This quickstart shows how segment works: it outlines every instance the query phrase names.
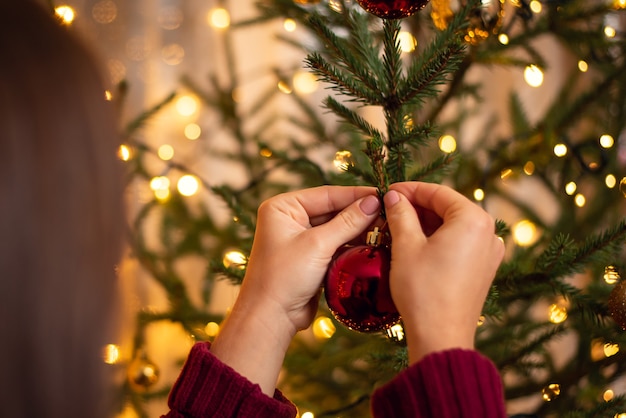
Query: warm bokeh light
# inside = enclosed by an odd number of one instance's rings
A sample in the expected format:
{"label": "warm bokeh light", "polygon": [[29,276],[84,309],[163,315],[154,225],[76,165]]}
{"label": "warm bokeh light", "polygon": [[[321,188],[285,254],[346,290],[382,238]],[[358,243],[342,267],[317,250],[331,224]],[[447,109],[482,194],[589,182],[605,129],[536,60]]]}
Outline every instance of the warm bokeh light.
{"label": "warm bokeh light", "polygon": [[613,38],[616,36],[617,32],[615,28],[607,25],[607,26],[604,27],[604,33],[607,38]]}
{"label": "warm bokeh light", "polygon": [[290,18],[288,18],[283,21],[283,28],[288,32],[293,32],[296,30],[297,26],[296,21]]}
{"label": "warm bokeh light", "polygon": [[603,134],[599,139],[599,142],[602,147],[606,149],[612,148],[615,142],[614,139],[611,135],[607,134]]}
{"label": "warm bokeh light", "polygon": [[214,28],[219,29],[224,29],[230,27],[230,15],[228,11],[223,8],[219,7],[213,9],[209,12],[208,21],[210,25]]}
{"label": "warm bokeh light", "polygon": [[455,151],[457,147],[457,143],[455,138],[451,135],[444,135],[439,138],[438,143],[440,150],[446,153],[451,153]]}
{"label": "warm bokeh light", "polygon": [[316,91],[318,87],[318,83],[316,77],[311,73],[305,70],[296,72],[293,78],[293,87],[295,91],[301,94],[310,94]]}
{"label": "warm bokeh light", "polygon": [[558,143],[560,144],[556,144],[553,149],[554,154],[558,157],[562,157],[568,154],[568,148],[565,144],[561,143]]}
{"label": "warm bokeh light", "polygon": [[577,207],[582,207],[586,205],[586,198],[582,193],[578,193],[574,198],[574,201]]}
{"label": "warm bokeh light", "polygon": [[61,19],[63,23],[67,24],[71,24],[74,21],[75,17],[75,12],[73,8],[67,5],[62,5],[55,7],[55,14]]}
{"label": "warm bokeh light", "polygon": [[123,144],[119,146],[117,155],[119,156],[117,157],[123,161],[129,161],[132,157],[132,153],[131,149],[128,145],[124,144]]}
{"label": "warm bokeh light", "polygon": [[352,152],[345,150],[341,150],[336,152],[334,157],[333,164],[338,170],[343,171],[347,171],[354,166],[354,161],[352,157]]}
{"label": "warm bokeh light", "polygon": [[619,351],[619,346],[618,344],[610,343],[605,343],[604,346],[604,354],[606,357],[610,357],[617,354],[620,350]]}
{"label": "warm bokeh light", "polygon": [[199,189],[200,185],[199,181],[197,177],[192,175],[183,175],[178,181],[177,185],[177,189],[181,195],[186,196],[191,196],[197,193]]}
{"label": "warm bokeh light", "polygon": [[568,316],[566,307],[558,304],[553,304],[549,306],[549,311],[548,313],[550,322],[557,324],[564,322]]}
{"label": "warm bokeh light", "polygon": [[208,337],[215,337],[219,333],[220,327],[218,323],[214,322],[210,322],[208,323],[207,323],[204,330]]}
{"label": "warm bokeh light", "polygon": [[473,195],[473,196],[476,201],[483,201],[485,197],[484,189],[478,188],[474,190]]}
{"label": "warm bokeh light", "polygon": [[542,5],[540,1],[536,0],[531,0],[529,4],[529,7],[532,12],[536,14],[540,13],[542,10]]}
{"label": "warm bokeh light", "polygon": [[307,412],[309,411],[305,412],[301,415],[301,418],[315,418],[314,414],[311,412]]}
{"label": "warm bokeh light", "polygon": [[174,149],[171,145],[167,144],[163,144],[158,148],[157,153],[158,157],[162,160],[167,161],[172,159],[174,155]]}
{"label": "warm bokeh light", "polygon": [[527,84],[532,87],[540,87],[543,83],[544,75],[542,70],[538,66],[531,64],[525,68],[524,73],[524,78]]}
{"label": "warm bokeh light", "polygon": [[621,278],[619,272],[615,266],[609,265],[611,266],[606,266],[604,271],[603,278],[606,283],[612,285],[616,284],[620,279]]}
{"label": "warm bokeh light", "polygon": [[583,60],[579,60],[578,63],[578,67],[579,71],[583,72],[587,72],[589,68],[589,67],[587,62]]}
{"label": "warm bokeh light", "polygon": [[246,255],[242,252],[238,250],[227,250],[224,254],[222,261],[223,265],[227,268],[233,268],[244,269],[248,261]]}
{"label": "warm bokeh light", "polygon": [[535,166],[534,162],[530,161],[526,162],[523,168],[524,173],[529,176],[533,174],[535,171]]}
{"label": "warm bokeh light", "polygon": [[560,395],[560,385],[555,383],[552,383],[542,389],[542,399],[547,402],[553,401],[555,399]]}
{"label": "warm bokeh light", "polygon": [[411,33],[407,31],[401,31],[398,35],[398,39],[400,46],[401,51],[405,53],[409,53],[415,50],[417,45],[417,41]]}
{"label": "warm bokeh light", "polygon": [[198,101],[196,98],[190,95],[185,95],[178,98],[176,102],[176,109],[181,116],[190,116],[194,114],[197,110],[199,106]]}
{"label": "warm bokeh light", "polygon": [[617,181],[616,177],[612,174],[608,174],[605,178],[605,185],[609,188],[613,188],[616,186],[617,182]]}
{"label": "warm bokeh light", "polygon": [[312,328],[314,336],[319,339],[327,339],[331,338],[334,334],[336,330],[335,326],[331,319],[327,317],[322,316],[317,318],[316,318],[313,324]]}
{"label": "warm bokeh light", "polygon": [[501,44],[506,45],[508,45],[509,41],[509,39],[508,35],[502,33],[498,35],[498,40]]}
{"label": "warm bokeh light", "polygon": [[194,123],[190,123],[185,126],[184,131],[184,135],[187,139],[192,140],[197,140],[200,136],[202,132],[201,128],[198,124]]}
{"label": "warm bokeh light", "polygon": [[120,351],[119,347],[115,344],[107,344],[104,348],[104,362],[107,364],[115,364],[119,362],[120,358]]}
{"label": "warm bokeh light", "polygon": [[170,196],[170,181],[168,177],[164,176],[158,176],[152,178],[150,182],[150,187],[154,194],[157,199],[162,201],[168,199]]}
{"label": "warm bokeh light", "polygon": [[565,187],[565,192],[569,195],[571,196],[572,195],[576,192],[577,188],[577,185],[574,181],[567,183]]}
{"label": "warm bokeh light", "polygon": [[512,225],[512,235],[514,240],[516,244],[523,247],[532,245],[537,241],[538,237],[537,227],[534,223],[529,220],[522,220]]}
{"label": "warm bokeh light", "polygon": [[278,82],[277,86],[280,92],[287,94],[291,94],[293,90],[289,84],[283,80],[282,80]]}
{"label": "warm bokeh light", "polygon": [[105,90],[104,96],[106,101],[112,101],[113,99],[113,95],[111,91],[109,90]]}

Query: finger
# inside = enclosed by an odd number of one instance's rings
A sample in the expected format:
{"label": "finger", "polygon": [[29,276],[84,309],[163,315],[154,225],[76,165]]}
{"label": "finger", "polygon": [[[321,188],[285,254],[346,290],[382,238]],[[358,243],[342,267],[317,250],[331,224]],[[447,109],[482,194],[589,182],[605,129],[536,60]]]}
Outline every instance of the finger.
{"label": "finger", "polygon": [[361,234],[378,216],[380,209],[380,201],[376,195],[370,195],[361,198],[347,207],[327,222],[316,227],[309,232],[319,239],[322,240],[323,244],[333,249],[337,248]]}
{"label": "finger", "polygon": [[433,212],[445,221],[455,214],[463,213],[462,208],[468,205],[475,206],[471,201],[464,196],[449,187],[433,183],[413,182],[404,182],[391,185],[391,189],[395,190],[406,196],[409,202],[414,205],[429,210]]}
{"label": "finger", "polygon": [[394,190],[391,190],[384,195],[385,211],[393,243],[392,248],[401,248],[405,251],[414,246],[416,242],[424,242],[426,237],[420,223],[416,210],[406,197]]}
{"label": "finger", "polygon": [[339,212],[346,208],[357,200],[366,196],[376,194],[375,188],[362,186],[321,186],[319,187],[301,190],[293,193],[295,198],[306,212],[310,218],[314,218]]}

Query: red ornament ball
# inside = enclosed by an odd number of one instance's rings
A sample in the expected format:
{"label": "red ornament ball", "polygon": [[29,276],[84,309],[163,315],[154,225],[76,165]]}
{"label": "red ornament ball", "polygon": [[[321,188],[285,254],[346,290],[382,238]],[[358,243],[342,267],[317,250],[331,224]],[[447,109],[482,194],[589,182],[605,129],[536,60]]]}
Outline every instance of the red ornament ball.
{"label": "red ornament ball", "polygon": [[361,332],[372,332],[385,330],[399,321],[400,316],[391,297],[389,285],[390,255],[390,250],[384,246],[360,245],[362,246],[344,246],[336,254],[327,271],[324,282],[324,294],[330,310],[336,319],[349,328]]}
{"label": "red ornament ball", "polygon": [[611,316],[615,321],[619,325],[626,331],[626,281],[622,280],[615,285],[609,296],[608,302],[608,306],[609,312]]}
{"label": "red ornament ball", "polygon": [[396,19],[408,17],[425,7],[430,0],[357,0],[360,6],[368,12],[373,14],[381,18],[392,19]]}

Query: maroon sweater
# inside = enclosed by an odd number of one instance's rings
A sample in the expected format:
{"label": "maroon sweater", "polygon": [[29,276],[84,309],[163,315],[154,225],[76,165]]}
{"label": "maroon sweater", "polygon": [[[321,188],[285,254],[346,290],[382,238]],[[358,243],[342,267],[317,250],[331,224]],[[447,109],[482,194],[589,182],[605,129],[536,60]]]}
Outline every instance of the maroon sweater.
{"label": "maroon sweater", "polygon": [[[500,375],[492,362],[475,351],[456,349],[431,354],[402,372],[384,386],[376,390],[372,397],[372,415],[377,418],[506,418]],[[209,343],[198,343],[193,347],[182,371],[170,394],[169,401],[170,412],[161,418],[249,418],[295,418],[297,413],[296,407],[277,390],[272,398],[262,393],[259,386],[254,384],[220,361],[209,352]]]}

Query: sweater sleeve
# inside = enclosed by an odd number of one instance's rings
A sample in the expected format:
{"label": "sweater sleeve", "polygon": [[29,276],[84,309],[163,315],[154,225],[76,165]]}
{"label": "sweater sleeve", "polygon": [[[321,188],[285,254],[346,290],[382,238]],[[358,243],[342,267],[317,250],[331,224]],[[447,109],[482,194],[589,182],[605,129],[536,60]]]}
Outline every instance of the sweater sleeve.
{"label": "sweater sleeve", "polygon": [[170,412],[161,418],[227,418],[236,417],[245,418],[249,417],[262,418],[295,418],[297,411],[295,405],[285,398],[280,391],[276,390],[273,398],[263,393],[258,385],[251,382],[215,357],[209,350],[209,343],[197,343],[193,347],[181,372],[170,393],[168,403]]}
{"label": "sweater sleeve", "polygon": [[398,375],[392,380],[373,394],[372,409],[375,418],[397,418],[401,417],[428,418],[500,418],[506,417],[501,378],[494,364],[476,351],[457,349],[430,354]]}

